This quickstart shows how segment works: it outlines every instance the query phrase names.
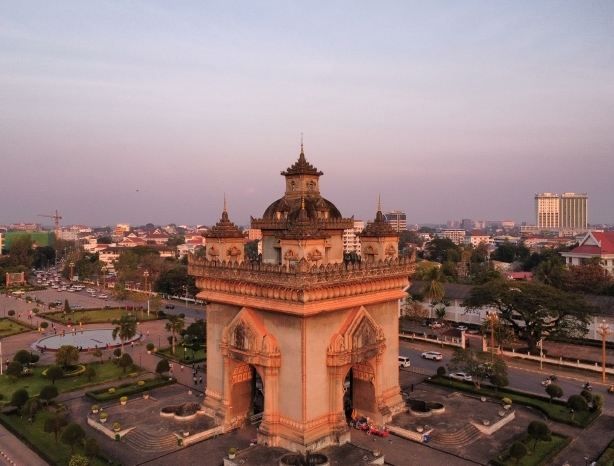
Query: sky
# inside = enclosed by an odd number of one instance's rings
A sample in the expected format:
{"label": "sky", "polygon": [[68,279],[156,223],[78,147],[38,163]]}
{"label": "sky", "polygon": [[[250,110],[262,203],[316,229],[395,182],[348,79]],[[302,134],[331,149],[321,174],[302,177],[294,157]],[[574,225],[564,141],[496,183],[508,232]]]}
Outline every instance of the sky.
{"label": "sky", "polygon": [[320,191],[347,216],[372,219],[381,193],[383,210],[406,210],[409,223],[437,223],[464,218],[534,222],[535,192],[588,192],[590,223],[614,223],[614,2],[609,1],[321,1],[307,2],[275,1],[14,1],[0,0],[0,224],[23,221],[50,223],[38,215],[60,210],[64,224],[210,224],[219,219],[225,192],[232,221],[245,225],[284,193],[282,171],[297,160],[302,132],[307,159],[324,172]]}

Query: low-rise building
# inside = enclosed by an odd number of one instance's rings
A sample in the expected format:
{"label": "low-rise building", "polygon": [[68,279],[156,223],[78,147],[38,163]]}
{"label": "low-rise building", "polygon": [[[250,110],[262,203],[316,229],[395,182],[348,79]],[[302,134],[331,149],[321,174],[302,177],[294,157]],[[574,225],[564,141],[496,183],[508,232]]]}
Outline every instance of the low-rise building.
{"label": "low-rise building", "polygon": [[464,244],[474,246],[472,247],[477,247],[481,244],[485,244],[487,245],[494,244],[494,241],[490,235],[483,231],[478,230],[474,230],[464,237]]}
{"label": "low-rise building", "polygon": [[361,244],[359,235],[364,229],[365,225],[364,221],[360,220],[354,220],[354,224],[353,228],[344,230],[343,237],[343,245],[344,253],[349,253],[354,252],[360,256],[361,254]]}
{"label": "low-rise building", "polygon": [[567,265],[583,265],[596,258],[598,258],[601,266],[610,274],[614,276],[614,231],[603,232],[589,231],[580,242],[578,246],[570,251],[560,253],[564,258]]}
{"label": "low-rise building", "polygon": [[464,243],[466,234],[465,230],[461,229],[455,229],[449,228],[451,229],[443,229],[437,232],[436,236],[440,238],[445,238],[449,239],[453,242],[458,245],[462,245]]}

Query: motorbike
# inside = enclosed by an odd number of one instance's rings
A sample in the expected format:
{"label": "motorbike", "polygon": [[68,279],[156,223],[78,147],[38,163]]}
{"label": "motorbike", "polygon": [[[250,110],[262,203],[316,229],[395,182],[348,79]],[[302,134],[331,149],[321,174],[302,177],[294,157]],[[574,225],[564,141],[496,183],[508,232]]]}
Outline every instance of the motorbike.
{"label": "motorbike", "polygon": [[592,387],[589,382],[588,382],[584,384],[583,389],[585,390],[592,391]]}
{"label": "motorbike", "polygon": [[607,390],[608,393],[610,394],[614,394],[614,385],[610,385]]}
{"label": "motorbike", "polygon": [[557,376],[553,374],[548,377],[541,382],[542,386],[546,387],[551,384],[557,380]]}

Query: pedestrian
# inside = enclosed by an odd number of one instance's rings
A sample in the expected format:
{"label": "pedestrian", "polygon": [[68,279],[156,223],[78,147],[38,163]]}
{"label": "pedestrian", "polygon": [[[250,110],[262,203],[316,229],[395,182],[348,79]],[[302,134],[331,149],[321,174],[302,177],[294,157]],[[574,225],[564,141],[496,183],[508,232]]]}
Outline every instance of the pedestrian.
{"label": "pedestrian", "polygon": [[203,378],[201,375],[199,379],[199,383],[201,386],[203,382]]}
{"label": "pedestrian", "polygon": [[193,378],[193,382],[195,386],[197,383],[197,379],[195,375]]}
{"label": "pedestrian", "polygon": [[183,369],[183,365],[180,364],[180,370],[182,373]]}

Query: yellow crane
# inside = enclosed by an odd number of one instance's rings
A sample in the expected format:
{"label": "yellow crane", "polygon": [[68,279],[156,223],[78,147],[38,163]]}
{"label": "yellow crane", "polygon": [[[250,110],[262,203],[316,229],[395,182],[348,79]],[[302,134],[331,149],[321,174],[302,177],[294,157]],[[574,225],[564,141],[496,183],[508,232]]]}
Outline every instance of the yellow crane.
{"label": "yellow crane", "polygon": [[38,216],[43,217],[50,218],[54,219],[54,229],[56,237],[56,240],[61,238],[61,232],[60,221],[63,217],[59,215],[57,208],[54,215],[44,214],[38,214]]}

